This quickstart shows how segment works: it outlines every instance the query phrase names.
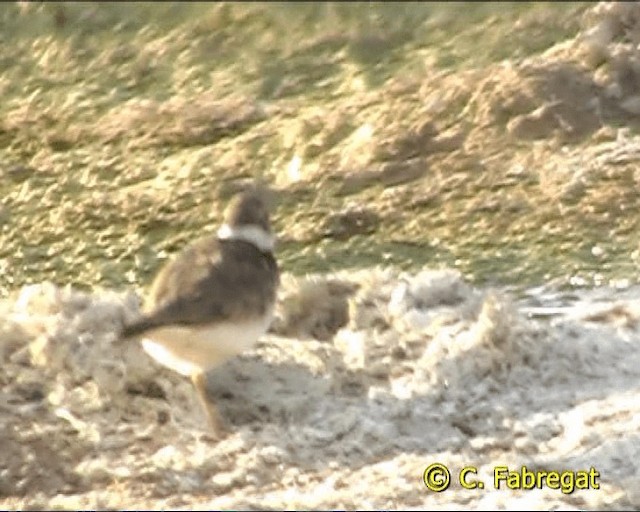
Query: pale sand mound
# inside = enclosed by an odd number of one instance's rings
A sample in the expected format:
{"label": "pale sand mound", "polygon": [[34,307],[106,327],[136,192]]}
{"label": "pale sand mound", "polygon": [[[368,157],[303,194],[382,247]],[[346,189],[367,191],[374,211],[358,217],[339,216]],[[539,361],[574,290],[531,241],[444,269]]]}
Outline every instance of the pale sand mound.
{"label": "pale sand mound", "polygon": [[[541,306],[567,306],[571,297],[539,296],[516,302],[500,291],[475,290],[452,271],[426,271],[413,275],[381,269],[298,279],[286,275],[274,331],[255,349],[210,374],[211,392],[233,433],[219,444],[208,438],[190,382],[154,364],[136,343],[114,345],[114,331],[137,307],[136,297],[106,293],[87,294],[46,285],[25,288],[16,302],[3,304],[4,320],[0,328],[2,371],[0,462],[2,508],[127,508],[451,508],[632,508],[640,506],[638,467],[640,408],[634,398],[640,372],[640,357],[635,329],[640,304],[630,289],[627,298],[590,307],[582,303],[555,319],[530,320],[528,313],[550,312]],[[550,470],[588,470],[592,466],[599,470],[601,490],[576,490],[572,495],[549,489],[518,491],[493,489],[492,468],[502,465]],[[438,494],[427,490],[421,478],[426,467],[435,461],[447,464],[453,472],[451,489]],[[456,472],[466,465],[476,466],[485,490],[463,490]],[[283,336],[295,331],[297,338]]]}

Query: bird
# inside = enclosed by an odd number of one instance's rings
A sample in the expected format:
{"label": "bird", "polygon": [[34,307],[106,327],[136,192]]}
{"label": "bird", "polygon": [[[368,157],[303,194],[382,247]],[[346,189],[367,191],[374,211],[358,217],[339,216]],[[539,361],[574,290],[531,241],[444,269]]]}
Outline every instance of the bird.
{"label": "bird", "polygon": [[271,227],[265,190],[254,186],[236,194],[224,212],[223,221],[215,234],[204,236],[192,242],[162,267],[153,280],[142,313],[134,320],[124,325],[120,333],[120,340],[139,339],[143,349],[160,364],[182,375],[190,377],[215,437],[222,438],[227,431],[207,393],[206,377],[207,372],[239,354],[252,348],[261,336],[266,333],[272,321],[280,278],[280,270],[274,254],[275,236]]}

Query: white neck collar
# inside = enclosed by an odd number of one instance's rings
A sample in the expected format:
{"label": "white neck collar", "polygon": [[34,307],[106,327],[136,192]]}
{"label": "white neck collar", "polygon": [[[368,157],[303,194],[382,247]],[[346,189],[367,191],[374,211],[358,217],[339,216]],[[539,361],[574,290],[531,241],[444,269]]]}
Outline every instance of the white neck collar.
{"label": "white neck collar", "polygon": [[219,229],[217,233],[218,238],[222,240],[241,240],[252,244],[258,248],[261,252],[272,252],[274,248],[275,242],[274,236],[267,232],[262,228],[256,225],[247,225],[236,227],[232,227],[225,223]]}

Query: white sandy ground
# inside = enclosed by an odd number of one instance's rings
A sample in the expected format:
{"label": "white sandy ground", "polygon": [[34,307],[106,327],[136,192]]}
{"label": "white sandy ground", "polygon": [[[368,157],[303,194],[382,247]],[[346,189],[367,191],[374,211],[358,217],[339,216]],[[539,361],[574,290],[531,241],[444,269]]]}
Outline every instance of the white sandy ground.
{"label": "white sandy ground", "polygon": [[[382,509],[631,509],[640,508],[640,352],[637,325],[640,312],[640,288],[628,286],[562,293],[540,288],[516,299],[504,290],[474,290],[454,270],[426,271],[409,276],[386,268],[298,279],[285,275],[278,316],[272,330],[256,348],[210,374],[211,393],[232,432],[224,441],[215,442],[207,436],[202,415],[189,380],[156,365],[135,343],[116,345],[113,334],[124,318],[136,313],[137,297],[109,292],[83,293],[46,284],[24,288],[14,300],[4,302],[0,332],[0,454],[0,508],[49,508]],[[493,488],[493,471],[498,465],[518,470],[523,464],[532,470],[598,470],[600,488],[565,494],[559,489],[514,490]],[[436,461],[452,470],[452,487],[438,494],[428,490],[422,480],[425,468]],[[457,481],[457,473],[465,466],[476,466],[486,488],[466,491]]]}

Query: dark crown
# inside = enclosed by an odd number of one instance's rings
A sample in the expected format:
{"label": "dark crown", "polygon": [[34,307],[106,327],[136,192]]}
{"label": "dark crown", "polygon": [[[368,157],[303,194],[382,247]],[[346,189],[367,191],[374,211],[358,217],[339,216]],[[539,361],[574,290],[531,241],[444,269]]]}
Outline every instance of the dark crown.
{"label": "dark crown", "polygon": [[252,190],[240,194],[235,197],[227,208],[224,215],[225,223],[232,227],[238,227],[250,225],[255,225],[260,227],[270,233],[270,225],[269,216],[264,198],[256,191]]}

